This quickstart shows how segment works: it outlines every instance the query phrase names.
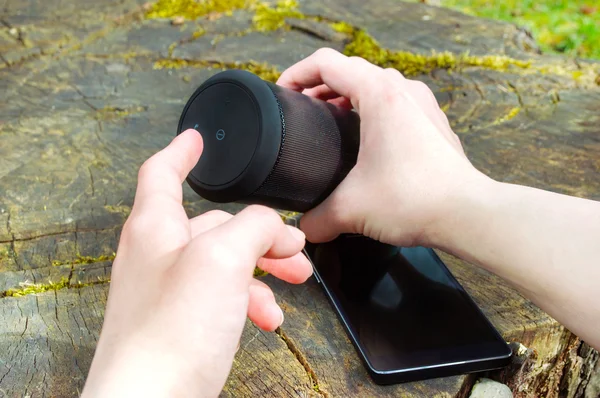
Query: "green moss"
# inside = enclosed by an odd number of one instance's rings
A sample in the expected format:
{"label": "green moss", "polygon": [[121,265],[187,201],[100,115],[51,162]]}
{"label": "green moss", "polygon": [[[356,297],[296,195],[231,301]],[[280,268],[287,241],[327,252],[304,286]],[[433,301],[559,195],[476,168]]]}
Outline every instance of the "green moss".
{"label": "green moss", "polygon": [[5,248],[1,248],[0,251],[0,260],[5,259],[3,258],[8,258],[10,256],[10,252],[9,250]]}
{"label": "green moss", "polygon": [[304,18],[304,14],[303,14],[297,10],[298,5],[295,0],[279,0],[274,8],[265,3],[257,3],[255,10],[255,14],[253,18],[253,25],[255,30],[263,32],[276,30],[285,26],[285,18]]}
{"label": "green moss", "polygon": [[10,289],[4,292],[0,292],[0,297],[22,297],[27,295],[60,290],[67,288],[81,288],[94,285],[108,283],[110,282],[110,278],[104,279],[99,278],[95,281],[84,283],[80,282],[80,281],[75,284],[70,283],[69,277],[62,277],[59,282],[54,282],[50,281],[44,284],[31,284],[27,283],[21,284],[21,287],[16,289]]}
{"label": "green moss", "polygon": [[[252,9],[256,12],[253,18],[254,30],[263,32],[276,30],[285,26],[285,18],[304,18],[303,14],[297,10],[298,5],[296,0],[279,0],[274,6],[257,0],[159,0],[150,7],[146,14],[146,18],[168,18],[181,17],[189,20],[193,20],[212,13],[230,13],[234,10],[241,9]],[[195,33],[201,35],[204,33]]]}
{"label": "green moss", "polygon": [[193,32],[191,38],[195,40],[204,35],[205,35],[206,31],[203,27],[199,27],[196,31]]}
{"label": "green moss", "polygon": [[170,44],[168,48],[168,53],[169,57],[171,57],[174,51],[178,44],[177,42]]}
{"label": "green moss", "polygon": [[510,109],[508,113],[504,116],[494,121],[493,125],[498,125],[506,122],[513,119],[514,118],[520,113],[521,109],[520,107],[515,107],[511,109]]}
{"label": "green moss", "polygon": [[574,80],[577,83],[583,85],[600,85],[600,66],[593,64],[582,64],[569,66],[564,64],[556,64],[537,66],[533,69],[536,73],[540,73],[544,75],[552,75],[566,78]]}
{"label": "green moss", "polygon": [[234,68],[240,68],[256,74],[264,80],[269,81],[275,83],[278,79],[281,73],[277,68],[266,63],[257,63],[251,62],[249,63],[241,64],[237,66],[234,64]]}
{"label": "green moss", "polygon": [[356,29],[356,28],[346,22],[340,21],[341,22],[336,22],[330,23],[330,25],[335,31],[348,34],[353,34]]}
{"label": "green moss", "polygon": [[46,284],[23,284],[21,288],[15,289],[10,289],[0,294],[4,297],[21,297],[26,295],[40,293],[52,290],[59,290],[65,288],[69,286],[69,280],[67,277],[63,277],[59,282],[54,282],[50,281]]}
{"label": "green moss", "polygon": [[584,72],[580,70],[575,71],[571,72],[572,77],[575,81],[579,81],[584,74]]}
{"label": "green moss", "polygon": [[152,19],[155,18],[163,18],[182,17],[186,19],[193,20],[211,13],[227,13],[237,9],[249,8],[253,4],[253,0],[157,0],[146,13],[146,18]]}
{"label": "green moss", "polygon": [[263,270],[256,266],[253,272],[253,276],[256,277],[263,277],[267,275],[269,273]]}
{"label": "green moss", "polygon": [[226,63],[212,62],[200,60],[174,59],[162,59],[156,61],[154,64],[154,69],[171,69],[194,68],[236,69],[241,69],[246,70],[255,74],[267,81],[276,82],[281,73],[277,68],[266,63],[259,63],[252,61],[244,63]]}
{"label": "green moss", "polygon": [[300,213],[299,212],[291,211],[280,211],[278,212],[281,217],[283,221],[296,218]]}
{"label": "green moss", "polygon": [[531,61],[525,61],[512,58],[505,56],[492,55],[488,56],[472,56],[468,54],[459,55],[458,62],[459,66],[475,66],[495,70],[504,71],[508,69],[512,66],[523,69],[527,69],[531,67]]}
{"label": "green moss", "polygon": [[102,255],[97,257],[87,256],[82,256],[79,254],[77,254],[77,258],[73,260],[64,262],[65,261],[57,261],[59,260],[52,261],[52,266],[70,265],[89,264],[107,261],[114,261],[116,254],[112,253],[111,255]]}
{"label": "green moss", "polygon": [[181,59],[160,59],[155,62],[153,68],[157,70],[166,69],[177,69],[195,67],[203,68],[209,66],[208,62],[202,61],[189,60]]}
{"label": "green moss", "polygon": [[[504,56],[474,56],[467,54],[457,55],[449,52],[433,53],[429,55],[417,54],[404,51],[392,51],[381,47],[375,39],[363,30],[353,30],[351,34],[351,40],[344,49],[344,53],[349,56],[359,56],[379,66],[386,68],[395,68],[407,76],[411,76],[428,73],[436,69],[445,69],[450,70],[468,67],[476,67],[504,71],[511,67],[530,68],[531,62],[523,61]],[[348,25],[337,28],[346,30]]]}
{"label": "green moss", "polygon": [[297,212],[289,211],[278,211],[278,213],[285,224],[291,225],[297,227],[301,213]]}

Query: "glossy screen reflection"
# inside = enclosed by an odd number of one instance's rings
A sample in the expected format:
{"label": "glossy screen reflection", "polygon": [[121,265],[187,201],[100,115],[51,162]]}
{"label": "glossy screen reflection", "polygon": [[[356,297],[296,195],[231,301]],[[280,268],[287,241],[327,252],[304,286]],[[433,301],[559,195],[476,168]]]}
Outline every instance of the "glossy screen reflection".
{"label": "glossy screen reflection", "polygon": [[411,248],[400,248],[382,244],[361,236],[347,235],[325,244],[307,246],[306,250],[332,299],[340,311],[357,344],[367,358],[373,368],[382,371],[472,360],[487,356],[502,355],[506,353],[506,346],[497,333],[431,249],[421,247]]}

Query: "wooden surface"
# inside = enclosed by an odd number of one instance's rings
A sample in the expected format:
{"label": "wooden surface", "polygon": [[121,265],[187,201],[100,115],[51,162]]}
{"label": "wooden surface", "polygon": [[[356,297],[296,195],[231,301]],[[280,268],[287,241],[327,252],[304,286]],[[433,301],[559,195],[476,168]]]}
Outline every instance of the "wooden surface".
{"label": "wooden surface", "polygon": [[[527,68],[458,65],[424,70],[415,76],[432,87],[476,167],[497,179],[600,200],[600,109],[599,64],[540,55],[526,33],[510,25],[468,17],[451,11],[392,0],[304,0],[283,26],[274,31],[260,32],[252,20],[257,10],[255,2],[230,13],[211,13],[193,20],[148,19],[141,0],[5,0],[0,13],[0,196],[0,293],[21,288],[22,283],[64,282],[65,289],[0,299],[0,396],[75,396],[81,391],[101,326],[111,265],[120,229],[132,205],[137,169],[145,159],[171,141],[183,105],[196,86],[224,66],[254,67],[248,62],[266,63],[260,71],[281,70],[325,45],[342,51],[362,28],[390,54],[426,54],[444,51],[475,56],[504,55],[531,63]],[[248,323],[224,396],[362,396],[451,397],[467,395],[476,376],[459,376],[386,387],[373,385],[318,285],[312,280],[301,286],[289,286],[266,276],[287,316],[280,333],[263,333]],[[507,340],[518,344],[520,354],[509,369],[487,375],[508,384],[518,396],[583,396],[598,357],[568,331],[493,275],[444,255],[444,260]],[[198,198],[186,185],[185,206],[191,216],[216,206]],[[331,23],[343,21],[355,27],[353,33],[334,30]],[[236,212],[240,206],[222,206]]]}

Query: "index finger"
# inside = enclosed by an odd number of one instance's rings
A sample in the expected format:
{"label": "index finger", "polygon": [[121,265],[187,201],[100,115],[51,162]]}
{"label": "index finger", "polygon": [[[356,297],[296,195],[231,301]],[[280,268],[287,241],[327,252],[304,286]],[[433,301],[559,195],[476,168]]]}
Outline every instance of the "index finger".
{"label": "index finger", "polygon": [[340,95],[350,99],[355,106],[358,100],[360,88],[366,85],[366,81],[370,80],[382,69],[361,58],[353,57],[348,57],[332,49],[322,48],[303,60],[292,66],[282,73],[277,84],[296,91],[301,91],[302,89],[315,87],[324,84]]}
{"label": "index finger", "polygon": [[134,203],[134,208],[141,208],[146,204],[155,200],[175,202],[181,206],[182,200],[182,184],[191,170],[197,163],[202,152],[203,146],[201,135],[197,131],[190,129],[179,135],[165,148],[148,159],[139,170],[137,188]]}
{"label": "index finger", "polygon": [[243,282],[252,277],[252,272],[257,262],[261,257],[278,258],[289,258],[300,252],[305,245],[305,235],[298,229],[284,224],[279,215],[271,209],[261,206],[249,206],[232,218],[208,231],[194,238],[185,249],[184,258],[190,258],[189,263],[195,267],[198,262],[202,260],[207,267],[215,266],[219,270],[214,276],[215,280],[223,278],[233,284],[232,275],[236,275],[235,279]]}

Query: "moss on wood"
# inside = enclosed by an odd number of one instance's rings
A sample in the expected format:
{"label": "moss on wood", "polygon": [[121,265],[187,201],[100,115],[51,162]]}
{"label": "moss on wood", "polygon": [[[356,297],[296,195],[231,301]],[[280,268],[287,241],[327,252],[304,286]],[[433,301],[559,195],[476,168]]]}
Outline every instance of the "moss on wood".
{"label": "moss on wood", "polygon": [[68,261],[57,261],[59,260],[52,261],[52,266],[71,265],[89,264],[108,261],[113,261],[116,255],[117,254],[113,253],[109,255],[103,255],[95,257],[91,256],[82,256],[78,253],[76,259]]}
{"label": "moss on wood", "polygon": [[496,125],[504,123],[511,120],[517,116],[521,111],[521,107],[515,107],[511,109],[510,109],[508,113],[505,115],[497,119],[493,124]]}
{"label": "moss on wood", "polygon": [[152,19],[157,18],[165,18],[182,17],[189,20],[193,20],[212,13],[230,13],[234,10],[238,9],[249,8],[254,1],[250,0],[159,0],[153,4],[145,14],[146,18]]}
{"label": "moss on wood", "polygon": [[298,5],[295,0],[279,0],[274,8],[265,3],[257,3],[255,10],[256,10],[253,20],[254,30],[264,32],[277,30],[286,26],[285,19],[288,18],[295,18],[302,19],[306,16],[297,10]]}
{"label": "moss on wood", "polygon": [[261,269],[257,266],[258,267],[255,267],[253,274],[254,277],[262,277],[268,275],[268,272],[265,271]]}
{"label": "moss on wood", "polygon": [[255,74],[267,81],[276,82],[281,73],[277,68],[266,63],[259,63],[252,61],[244,63],[237,63],[239,62],[229,63],[200,60],[181,59],[172,58],[171,58],[157,60],[154,64],[154,69],[171,69],[194,68],[232,69],[239,69],[246,70]]}
{"label": "moss on wood", "polygon": [[10,289],[0,294],[1,297],[21,297],[26,295],[40,293],[45,292],[51,290],[59,290],[65,288],[69,285],[69,278],[64,277],[58,282],[54,282],[50,281],[44,284],[32,284],[24,283],[20,288],[14,289]]}
{"label": "moss on wood", "polygon": [[394,51],[381,47],[379,43],[364,30],[355,28],[343,22],[331,23],[333,29],[350,35],[350,41],[344,49],[344,54],[351,56],[359,56],[378,66],[397,69],[406,76],[411,76],[429,73],[436,69],[454,70],[466,67],[478,67],[495,70],[505,71],[512,67],[524,69],[531,67],[531,62],[519,60],[505,56],[494,55],[484,56],[475,56],[467,54],[458,55],[450,52],[433,52],[429,55],[412,53],[407,51]]}

